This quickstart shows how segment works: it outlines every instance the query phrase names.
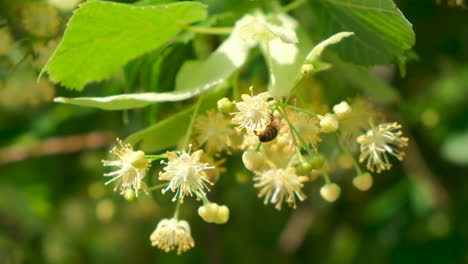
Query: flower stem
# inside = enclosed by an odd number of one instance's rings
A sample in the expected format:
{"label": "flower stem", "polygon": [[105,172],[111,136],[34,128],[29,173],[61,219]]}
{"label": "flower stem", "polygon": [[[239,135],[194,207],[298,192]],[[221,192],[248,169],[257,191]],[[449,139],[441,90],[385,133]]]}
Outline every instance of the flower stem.
{"label": "flower stem", "polygon": [[180,200],[178,198],[177,202],[176,207],[173,218],[177,219],[177,220],[179,219],[179,215],[181,204]]}
{"label": "flower stem", "polygon": [[329,175],[326,171],[322,171],[322,174],[325,180],[326,184],[328,184],[332,183],[332,182]]}
{"label": "flower stem", "polygon": [[255,148],[255,151],[258,152],[259,152],[262,144],[261,142],[258,142]]}
{"label": "flower stem", "polygon": [[152,191],[160,189],[165,187],[169,184],[167,183],[162,183],[164,184],[155,185],[149,188],[148,187],[148,191]]}
{"label": "flower stem", "polygon": [[185,29],[186,29],[193,32],[201,34],[223,35],[227,35],[232,33],[233,29],[232,27],[222,27],[214,28],[206,27],[190,26],[186,26]]}
{"label": "flower stem", "polygon": [[278,107],[277,109],[283,116],[287,122],[289,127],[290,128],[292,133],[293,143],[295,144],[296,148],[299,147],[295,138],[296,135],[297,137],[308,153],[311,157],[313,156],[313,152],[309,147],[304,139],[296,129],[292,123],[289,119],[285,111],[281,110]]}
{"label": "flower stem", "polygon": [[167,158],[167,154],[165,152],[164,154],[154,155],[145,155],[145,158],[152,161],[163,159],[166,159]]}
{"label": "flower stem", "polygon": [[200,197],[203,202],[204,205],[206,205],[212,202],[209,201],[209,200],[206,195],[203,195]]}
{"label": "flower stem", "polygon": [[276,102],[278,103],[276,104],[284,107],[290,108],[297,111],[306,113],[307,114],[314,117],[318,117],[320,116],[316,114],[307,110],[296,107],[285,103]]}
{"label": "flower stem", "polygon": [[358,163],[355,159],[354,157],[347,147],[342,143],[341,139],[342,137],[338,130],[337,132],[336,130],[336,138],[338,145],[343,152],[350,156],[357,175],[361,175],[362,173],[362,171]]}
{"label": "flower stem", "polygon": [[306,2],[305,0],[297,0],[295,1],[294,1],[287,5],[283,7],[282,8],[282,12],[286,13],[291,11],[297,8]]}
{"label": "flower stem", "polygon": [[190,138],[193,128],[194,123],[199,111],[202,99],[203,96],[200,96],[197,101],[195,105],[193,114],[185,135],[182,147],[182,149],[186,150],[188,146]]}

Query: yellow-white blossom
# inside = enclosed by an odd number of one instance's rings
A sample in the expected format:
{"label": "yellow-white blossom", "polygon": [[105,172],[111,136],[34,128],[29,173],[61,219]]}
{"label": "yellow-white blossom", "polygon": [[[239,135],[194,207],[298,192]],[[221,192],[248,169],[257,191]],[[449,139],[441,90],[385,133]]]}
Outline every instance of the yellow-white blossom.
{"label": "yellow-white blossom", "polygon": [[281,210],[283,201],[284,202],[288,203],[290,207],[296,208],[296,197],[301,201],[306,200],[306,195],[302,192],[303,182],[308,181],[308,177],[301,176],[297,176],[294,168],[291,167],[286,169],[278,168],[280,169],[271,169],[266,171],[261,174],[254,177],[255,182],[254,186],[260,190],[258,196],[260,197],[264,197],[264,203],[267,204],[269,203],[276,204],[275,209]]}
{"label": "yellow-white blossom", "polygon": [[130,189],[134,190],[136,195],[138,195],[138,191],[142,189],[146,191],[146,184],[142,180],[145,176],[150,164],[149,160],[145,159],[145,154],[142,150],[134,151],[131,144],[124,144],[119,140],[117,140],[119,145],[113,148],[110,152],[116,159],[114,160],[102,160],[104,166],[112,166],[120,168],[110,173],[105,173],[104,176],[113,178],[105,183],[106,185],[117,180],[117,183],[114,190],[120,189],[121,194],[125,194],[126,191]]}
{"label": "yellow-white blossom", "polygon": [[395,122],[393,123],[383,123],[369,130],[365,134],[358,137],[357,141],[360,145],[360,149],[361,153],[359,159],[360,162],[364,162],[367,158],[367,168],[372,171],[379,173],[383,170],[387,170],[391,168],[391,164],[387,155],[387,153],[395,156],[398,160],[402,160],[405,154],[400,148],[404,147],[408,145],[408,138],[402,136],[401,127],[402,126]]}
{"label": "yellow-white blossom", "polygon": [[164,193],[169,190],[176,193],[174,194],[173,201],[180,199],[181,203],[186,195],[187,195],[200,197],[206,195],[205,191],[209,191],[208,185],[212,185],[207,176],[205,170],[211,169],[215,168],[207,163],[200,162],[200,158],[203,153],[202,149],[192,153],[191,155],[185,151],[176,153],[172,152],[167,152],[168,158],[168,162],[161,162],[167,165],[163,168],[164,172],[160,172],[158,180],[169,181],[169,185],[161,191]]}
{"label": "yellow-white blossom", "polygon": [[269,103],[268,104],[267,100],[270,96],[270,92],[266,92],[253,96],[246,94],[240,95],[244,101],[236,103],[236,107],[238,108],[239,112],[231,113],[234,115],[233,120],[234,123],[239,125],[236,129],[240,130],[244,128],[251,133],[258,132],[262,132],[268,125],[271,122],[272,116]]}
{"label": "yellow-white blossom", "polygon": [[232,146],[232,142],[231,138],[235,132],[232,128],[231,120],[227,118],[221,113],[220,113],[213,110],[208,112],[206,116],[199,116],[195,123],[195,127],[197,135],[196,139],[198,144],[201,145],[205,144],[205,148],[208,153],[215,152],[220,152],[228,149]]}
{"label": "yellow-white blossom", "polygon": [[190,249],[195,246],[194,240],[191,235],[190,225],[184,220],[178,220],[174,218],[169,219],[162,219],[158,224],[156,228],[150,236],[151,245],[156,246],[166,252],[177,249],[177,255]]}

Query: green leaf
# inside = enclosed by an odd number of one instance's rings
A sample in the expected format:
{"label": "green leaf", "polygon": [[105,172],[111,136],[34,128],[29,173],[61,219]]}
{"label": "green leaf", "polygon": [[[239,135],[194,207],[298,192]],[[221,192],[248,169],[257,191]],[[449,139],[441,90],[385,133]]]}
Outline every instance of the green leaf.
{"label": "green leaf", "polygon": [[[187,109],[165,119],[149,127],[135,133],[129,136],[125,139],[125,142],[135,145],[139,142],[139,147],[146,152],[153,152],[165,149],[177,145],[185,134],[191,119],[194,108],[193,106]],[[224,85],[220,85],[205,95],[202,100],[199,111],[199,115],[207,110],[215,107],[217,100],[221,98],[226,92],[228,86]]]}
{"label": "green leaf", "polygon": [[141,0],[139,1],[134,3],[134,5],[140,5],[138,6],[149,5],[155,5],[166,4],[173,3],[177,0]]}
{"label": "green leaf", "polygon": [[398,101],[400,98],[399,94],[394,87],[379,78],[370,72],[368,68],[350,63],[346,63],[335,56],[328,54],[334,67],[333,69],[338,73],[340,77],[348,81],[352,85],[359,89],[368,95],[374,98],[378,101],[382,103],[390,103]]}
{"label": "green leaf", "polygon": [[140,93],[124,94],[105,97],[82,97],[72,98],[58,97],[54,98],[54,102],[83,106],[99,108],[105,110],[120,110],[138,108],[144,107],[159,102],[172,102],[185,100],[193,97],[211,88],[212,87],[201,87],[203,88],[184,91],[156,93],[151,92],[145,93]]}
{"label": "green leaf", "polygon": [[324,62],[321,60],[321,56],[325,48],[331,45],[335,44],[339,42],[344,38],[348,37],[354,34],[353,32],[339,32],[330,37],[316,45],[308,54],[306,57],[304,64],[310,64],[312,68],[311,69],[315,72],[325,70],[331,67],[331,64]]}
{"label": "green leaf", "polygon": [[127,4],[99,1],[89,1],[81,5],[70,20],[62,41],[42,71],[48,72],[52,80],[70,88],[81,90],[85,84],[95,81],[99,81],[108,78],[121,67],[131,60],[162,45],[181,31],[184,25],[205,19],[207,14],[205,5],[195,2],[181,2],[172,4],[152,6],[135,6]]}
{"label": "green leaf", "polygon": [[457,164],[467,166],[468,164],[468,129],[462,133],[456,134],[450,136],[443,142],[442,147],[442,153],[445,158],[450,161]]}
{"label": "green leaf", "polygon": [[345,60],[355,63],[365,65],[387,64],[395,61],[397,57],[401,56],[413,46],[415,42],[415,36],[411,24],[391,0],[314,0],[309,2],[316,16],[317,23],[317,27],[321,32],[322,36],[326,37],[336,32],[343,31],[350,31],[355,33],[355,36],[345,39],[343,44],[332,48]]}
{"label": "green leaf", "polygon": [[176,90],[180,91],[187,90],[200,89],[205,90],[214,87],[227,79],[246,62],[250,48],[253,46],[253,43],[249,43],[240,38],[239,33],[240,27],[248,20],[250,16],[245,16],[237,21],[232,33],[207,59],[191,61],[186,62],[181,68],[176,78]]}

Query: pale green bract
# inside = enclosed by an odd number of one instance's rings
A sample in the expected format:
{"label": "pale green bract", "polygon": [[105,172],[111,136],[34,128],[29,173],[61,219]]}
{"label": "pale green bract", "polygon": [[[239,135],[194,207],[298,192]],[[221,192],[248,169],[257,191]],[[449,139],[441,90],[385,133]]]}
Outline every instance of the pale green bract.
{"label": "pale green bract", "polygon": [[355,36],[343,40],[344,43],[331,48],[337,51],[341,58],[351,62],[363,65],[367,65],[388,64],[396,61],[396,58],[405,56],[405,54],[415,44],[415,36],[411,24],[391,0],[315,0],[308,3],[313,9],[317,19],[317,29],[321,31],[323,37],[327,37],[336,32],[345,31],[351,31],[355,33]]}
{"label": "pale green bract", "polygon": [[309,64],[312,66],[312,70],[315,72],[322,71],[320,70],[325,70],[331,67],[331,63],[324,62],[321,60],[321,56],[324,50],[327,46],[335,44],[339,42],[344,38],[348,37],[355,34],[352,32],[339,32],[330,37],[316,45],[308,54],[306,57],[304,64]]}
{"label": "pale green bract", "polygon": [[205,90],[215,86],[227,80],[233,73],[244,65],[247,59],[250,50],[253,46],[255,44],[244,40],[239,36],[240,28],[251,20],[251,15],[247,15],[237,21],[231,34],[208,58],[201,60],[188,61],[182,66],[176,78],[176,90],[181,91],[198,89]]}
{"label": "pale green bract", "polygon": [[[130,143],[135,145],[138,144],[141,149],[147,152],[152,152],[161,150],[178,144],[180,140],[185,134],[190,122],[195,107],[193,105],[187,109],[177,113],[165,119],[160,121],[153,125],[129,135],[125,140],[126,143]],[[198,112],[199,115],[203,115],[207,110],[215,107],[218,100],[224,96],[229,86],[222,84],[213,88],[200,98],[197,100],[202,100],[200,104],[200,108]]]}
{"label": "pale green bract", "polygon": [[138,93],[124,94],[105,97],[82,97],[72,98],[58,97],[54,98],[54,102],[59,103],[63,103],[82,106],[99,108],[105,110],[123,110],[143,107],[160,102],[172,102],[185,100],[195,96],[211,88],[212,87],[203,87],[200,89],[193,89],[188,91],[157,93],[150,92],[146,93]]}
{"label": "pale green bract", "polygon": [[106,79],[132,59],[133,59],[164,44],[182,30],[184,26],[205,19],[207,15],[206,6],[196,2],[180,2],[171,4],[148,6],[137,6],[110,2],[96,1],[91,0],[81,5],[70,20],[62,40],[58,47],[41,72],[49,72],[50,79],[69,88],[80,90],[88,83]]}

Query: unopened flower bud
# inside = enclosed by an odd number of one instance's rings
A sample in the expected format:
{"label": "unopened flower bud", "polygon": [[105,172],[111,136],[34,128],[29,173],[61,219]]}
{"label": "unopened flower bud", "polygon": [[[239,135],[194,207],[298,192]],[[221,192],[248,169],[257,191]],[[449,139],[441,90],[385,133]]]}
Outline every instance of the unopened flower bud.
{"label": "unopened flower bud", "polygon": [[312,164],[308,162],[304,161],[305,162],[301,162],[297,167],[296,170],[297,175],[309,175],[311,172],[313,168]]}
{"label": "unopened flower bud", "polygon": [[279,111],[275,110],[273,113],[273,117],[276,119],[282,119],[283,117],[281,113]]}
{"label": "unopened flower bud", "polygon": [[301,68],[301,74],[303,77],[308,75],[312,73],[314,70],[314,68],[312,64],[303,64]]}
{"label": "unopened flower bud", "polygon": [[366,172],[362,174],[355,177],[352,182],[354,186],[358,189],[362,191],[366,191],[371,188],[373,183],[373,179],[370,173],[368,172]]}
{"label": "unopened flower bud", "polygon": [[199,207],[198,212],[199,216],[206,222],[210,223],[223,224],[227,222],[229,218],[229,210],[227,206],[223,205],[224,206],[219,206],[218,204],[214,203],[210,203]]}
{"label": "unopened flower bud", "polygon": [[135,200],[136,197],[135,192],[133,189],[127,189],[124,194],[124,199],[128,201],[131,201]]}
{"label": "unopened flower bud", "polygon": [[333,110],[338,118],[341,119],[343,119],[348,118],[352,110],[348,103],[344,101],[341,102],[333,107]]}
{"label": "unopened flower bud", "polygon": [[322,117],[320,121],[321,131],[325,133],[332,133],[336,131],[339,127],[339,123],[338,121],[332,114],[328,113],[323,117]]}
{"label": "unopened flower bud", "polygon": [[323,167],[325,160],[322,155],[315,155],[310,159],[310,163],[312,167],[312,169],[321,169]]}
{"label": "unopened flower bud", "polygon": [[264,162],[264,158],[262,153],[253,150],[249,150],[245,152],[244,152],[242,156],[242,160],[246,168],[251,171],[255,171],[256,170],[262,166]]}
{"label": "unopened flower bud", "polygon": [[199,207],[198,212],[199,216],[205,221],[209,223],[213,223],[216,218],[217,211],[218,209],[218,205],[214,203],[210,203]]}
{"label": "unopened flower bud", "polygon": [[138,169],[143,169],[148,167],[149,163],[149,162],[145,157],[145,153],[141,150],[137,150],[139,151],[136,151],[131,154],[130,161],[133,167],[137,168]]}
{"label": "unopened flower bud", "polygon": [[221,205],[223,206],[219,206],[218,209],[215,221],[213,221],[217,224],[225,224],[229,219],[230,214],[229,209],[226,205]]}
{"label": "unopened flower bud", "polygon": [[333,183],[328,183],[321,187],[320,192],[322,198],[330,202],[334,202],[335,201],[339,198],[341,191],[341,189],[337,184]]}
{"label": "unopened flower bud", "polygon": [[234,109],[234,103],[229,100],[229,98],[225,97],[217,101],[217,105],[218,111],[222,112],[223,113],[227,114],[231,113]]}

